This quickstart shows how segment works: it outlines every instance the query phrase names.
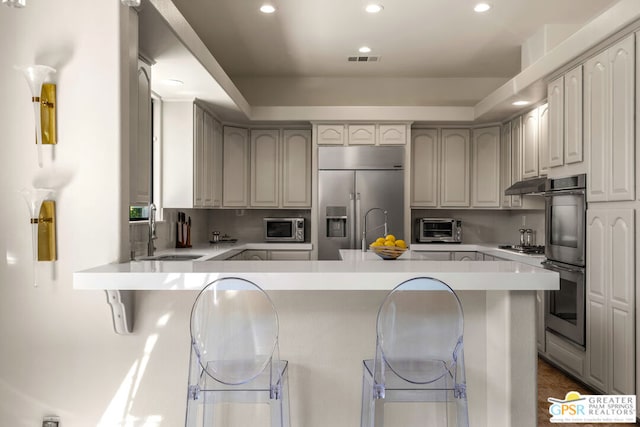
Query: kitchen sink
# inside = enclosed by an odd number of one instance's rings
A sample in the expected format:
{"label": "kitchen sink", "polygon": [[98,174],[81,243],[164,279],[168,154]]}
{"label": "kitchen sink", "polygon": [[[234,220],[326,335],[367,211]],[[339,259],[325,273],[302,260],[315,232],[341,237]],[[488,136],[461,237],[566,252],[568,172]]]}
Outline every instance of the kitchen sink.
{"label": "kitchen sink", "polygon": [[203,257],[206,255],[196,254],[168,254],[164,255],[160,255],[147,257],[142,257],[138,260],[146,260],[167,261],[188,261],[198,259]]}

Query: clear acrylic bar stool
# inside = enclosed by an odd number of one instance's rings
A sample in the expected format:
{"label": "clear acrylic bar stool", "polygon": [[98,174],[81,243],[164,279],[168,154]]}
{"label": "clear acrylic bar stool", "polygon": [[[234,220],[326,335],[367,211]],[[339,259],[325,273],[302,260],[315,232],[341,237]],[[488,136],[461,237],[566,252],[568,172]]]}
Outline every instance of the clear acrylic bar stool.
{"label": "clear acrylic bar stool", "polygon": [[[385,402],[432,402],[424,405],[427,413],[421,413],[420,425],[468,427],[468,412],[463,350],[463,313],[459,299],[450,287],[437,279],[422,277],[403,282],[390,292],[379,309],[377,319],[377,339],[375,359],[363,360],[363,381],[361,427],[383,426],[385,416]],[[392,422],[393,427],[398,427],[398,422]]]}
{"label": "clear acrylic bar stool", "polygon": [[289,409],[287,375],[288,362],[279,358],[278,339],[278,316],[272,301],[262,289],[250,281],[238,278],[222,278],[209,284],[199,293],[192,307],[190,326],[191,338],[191,350],[186,420],[186,427],[242,426],[259,424],[258,419],[269,418],[271,426],[289,427]]}

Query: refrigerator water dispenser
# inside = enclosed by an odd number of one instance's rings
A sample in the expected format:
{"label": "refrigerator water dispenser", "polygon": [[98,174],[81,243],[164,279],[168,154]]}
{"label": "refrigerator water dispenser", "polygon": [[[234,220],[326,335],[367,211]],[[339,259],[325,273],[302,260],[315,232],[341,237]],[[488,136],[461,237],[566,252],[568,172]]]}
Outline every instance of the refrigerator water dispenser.
{"label": "refrigerator water dispenser", "polygon": [[343,238],[347,237],[347,206],[326,206],[326,237],[333,238]]}

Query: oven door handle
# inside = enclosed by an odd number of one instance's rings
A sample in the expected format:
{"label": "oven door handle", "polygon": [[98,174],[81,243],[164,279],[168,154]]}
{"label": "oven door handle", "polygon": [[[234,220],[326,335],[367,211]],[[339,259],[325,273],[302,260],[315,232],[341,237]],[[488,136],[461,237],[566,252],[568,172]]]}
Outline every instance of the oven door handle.
{"label": "oven door handle", "polygon": [[544,197],[549,197],[567,195],[579,195],[584,196],[585,194],[585,190],[583,189],[572,189],[568,190],[565,190],[549,191],[542,193]]}
{"label": "oven door handle", "polygon": [[544,261],[541,263],[545,269],[551,270],[559,272],[584,273],[584,269],[580,268],[573,268],[563,267],[549,261]]}

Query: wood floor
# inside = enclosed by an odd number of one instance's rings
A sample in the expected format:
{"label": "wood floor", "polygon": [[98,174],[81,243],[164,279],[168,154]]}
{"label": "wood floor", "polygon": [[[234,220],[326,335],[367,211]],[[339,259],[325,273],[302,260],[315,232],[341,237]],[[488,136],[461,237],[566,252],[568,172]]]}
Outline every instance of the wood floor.
{"label": "wood floor", "polygon": [[550,397],[562,399],[570,391],[575,391],[581,394],[596,394],[570,378],[545,361],[539,358],[538,361],[538,427],[555,426],[598,427],[617,426],[631,426],[635,424],[597,423],[592,424],[586,423],[575,424],[571,423],[565,423],[559,424],[550,422],[550,415],[548,411],[550,404],[547,400]]}

